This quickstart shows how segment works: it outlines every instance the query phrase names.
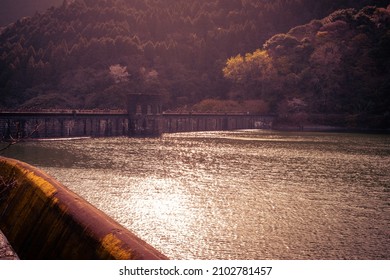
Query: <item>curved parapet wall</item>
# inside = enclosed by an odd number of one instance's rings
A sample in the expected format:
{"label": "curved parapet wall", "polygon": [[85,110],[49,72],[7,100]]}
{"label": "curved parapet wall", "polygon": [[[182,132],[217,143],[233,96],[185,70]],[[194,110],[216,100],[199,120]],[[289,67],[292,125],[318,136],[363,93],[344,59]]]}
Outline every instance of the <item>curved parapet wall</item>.
{"label": "curved parapet wall", "polygon": [[11,159],[0,157],[0,228],[3,232],[21,259],[64,259],[68,260],[95,259],[167,259],[164,255],[140,239],[102,212],[52,178],[35,168],[25,163]]}

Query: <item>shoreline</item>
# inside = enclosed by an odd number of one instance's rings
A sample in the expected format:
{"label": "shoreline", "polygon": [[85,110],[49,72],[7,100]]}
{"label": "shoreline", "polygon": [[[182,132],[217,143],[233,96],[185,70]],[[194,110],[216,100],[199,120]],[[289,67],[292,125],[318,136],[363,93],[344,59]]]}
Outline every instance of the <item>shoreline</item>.
{"label": "shoreline", "polygon": [[[367,134],[390,135],[390,128],[386,129],[355,128],[342,127],[319,125],[306,125],[301,126],[287,125],[279,125],[269,128],[261,128],[261,130],[265,130],[281,132],[299,132],[338,133],[350,133],[363,134]],[[28,138],[22,139],[17,142],[50,142],[54,141],[59,142],[64,141],[78,141],[96,138],[98,138],[127,137],[125,136],[118,136],[96,137],[89,137],[61,137],[57,138],[53,137],[47,138]],[[9,142],[0,138],[0,143],[7,143]],[[161,134],[170,134],[177,133],[179,132],[165,132]],[[249,130],[258,130],[258,128],[254,128],[252,129],[246,129]],[[201,131],[192,131],[195,132],[203,132]],[[233,130],[226,130],[229,131],[235,131]],[[134,138],[134,136],[129,138]]]}
{"label": "shoreline", "polygon": [[286,125],[281,125],[279,126],[275,126],[271,129],[277,131],[279,131],[284,132],[282,131],[289,132],[323,132],[346,133],[352,133],[373,134],[390,134],[390,128],[386,129],[361,128],[357,128],[339,127],[335,126],[315,125],[304,125],[300,126]]}

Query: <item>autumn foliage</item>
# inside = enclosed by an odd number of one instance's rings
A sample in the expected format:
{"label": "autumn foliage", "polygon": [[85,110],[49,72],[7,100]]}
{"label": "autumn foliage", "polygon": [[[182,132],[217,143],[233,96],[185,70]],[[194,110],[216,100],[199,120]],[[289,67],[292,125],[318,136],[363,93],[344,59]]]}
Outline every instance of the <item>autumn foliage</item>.
{"label": "autumn foliage", "polygon": [[[234,85],[231,92],[238,93],[247,98],[259,98],[270,103],[271,108],[281,115],[286,114],[295,115],[304,113],[309,114],[342,114],[362,119],[360,124],[371,127],[385,127],[389,126],[390,102],[390,57],[388,52],[390,45],[390,7],[384,8],[366,7],[360,10],[351,9],[339,10],[321,20],[314,20],[307,24],[296,27],[283,34],[277,34],[266,41],[261,50],[233,57],[228,60],[224,69],[224,76],[233,81]],[[372,116],[383,116],[378,118]],[[343,122],[340,118],[339,123]]]}

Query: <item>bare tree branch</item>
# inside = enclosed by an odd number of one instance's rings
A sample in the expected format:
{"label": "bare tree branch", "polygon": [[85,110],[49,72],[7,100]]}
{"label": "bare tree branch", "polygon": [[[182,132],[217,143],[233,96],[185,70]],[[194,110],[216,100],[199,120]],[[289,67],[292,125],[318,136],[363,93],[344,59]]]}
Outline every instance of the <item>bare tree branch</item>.
{"label": "bare tree branch", "polygon": [[9,139],[6,141],[8,142],[6,146],[0,149],[0,153],[1,153],[8,149],[12,146],[24,140],[32,137],[32,135],[38,131],[41,124],[42,123],[36,123],[36,124],[33,131],[30,132],[27,136],[23,137],[19,137],[21,131],[20,130],[20,125],[16,133],[17,138],[15,138],[11,135],[9,135]]}

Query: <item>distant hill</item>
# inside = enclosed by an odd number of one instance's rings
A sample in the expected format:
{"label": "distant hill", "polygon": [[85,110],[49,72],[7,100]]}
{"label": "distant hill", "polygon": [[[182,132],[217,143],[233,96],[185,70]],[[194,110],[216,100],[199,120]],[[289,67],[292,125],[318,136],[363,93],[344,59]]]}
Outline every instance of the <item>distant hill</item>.
{"label": "distant hill", "polygon": [[314,20],[307,24],[298,26],[283,34],[278,34],[269,39],[262,48],[254,52],[236,56],[228,60],[223,74],[236,85],[230,91],[244,99],[260,99],[268,102],[275,112],[285,117],[287,122],[293,119],[296,123],[317,122],[322,118],[324,123],[354,127],[359,126],[384,128],[390,126],[390,6],[386,8],[377,8],[370,5],[360,10],[350,9],[339,10],[320,20]]}
{"label": "distant hill", "polygon": [[[45,12],[16,22],[0,33],[0,107],[15,108],[25,107],[46,108],[56,107],[79,108],[123,108],[124,95],[129,91],[138,92],[160,93],[165,96],[165,108],[174,108],[192,105],[208,99],[233,99],[238,105],[244,100],[257,99],[264,111],[277,112],[280,104],[288,96],[281,92],[267,96],[257,94],[257,90],[242,94],[243,88],[223,75],[222,70],[230,57],[252,53],[267,41],[270,49],[274,48],[269,39],[276,34],[286,33],[292,28],[326,16],[340,8],[353,8],[360,9],[367,4],[376,4],[381,7],[386,7],[389,1],[349,0],[332,1],[328,0],[244,0],[147,0],[77,0],[68,2]],[[301,71],[305,61],[297,61],[298,69],[278,69],[284,73],[291,71],[291,85],[284,90],[297,90],[292,87],[296,72]],[[256,83],[256,72],[251,86],[266,90],[266,83]],[[362,17],[361,25],[371,25],[371,19]],[[297,36],[290,43],[305,46]],[[375,40],[367,33],[370,44],[367,48],[373,48]],[[304,92],[311,91],[308,85]]]}
{"label": "distant hill", "polygon": [[62,4],[63,0],[0,0],[0,27],[5,26],[16,21],[17,20],[23,17],[29,16],[33,16],[37,12],[43,12],[52,6],[57,7]]}

